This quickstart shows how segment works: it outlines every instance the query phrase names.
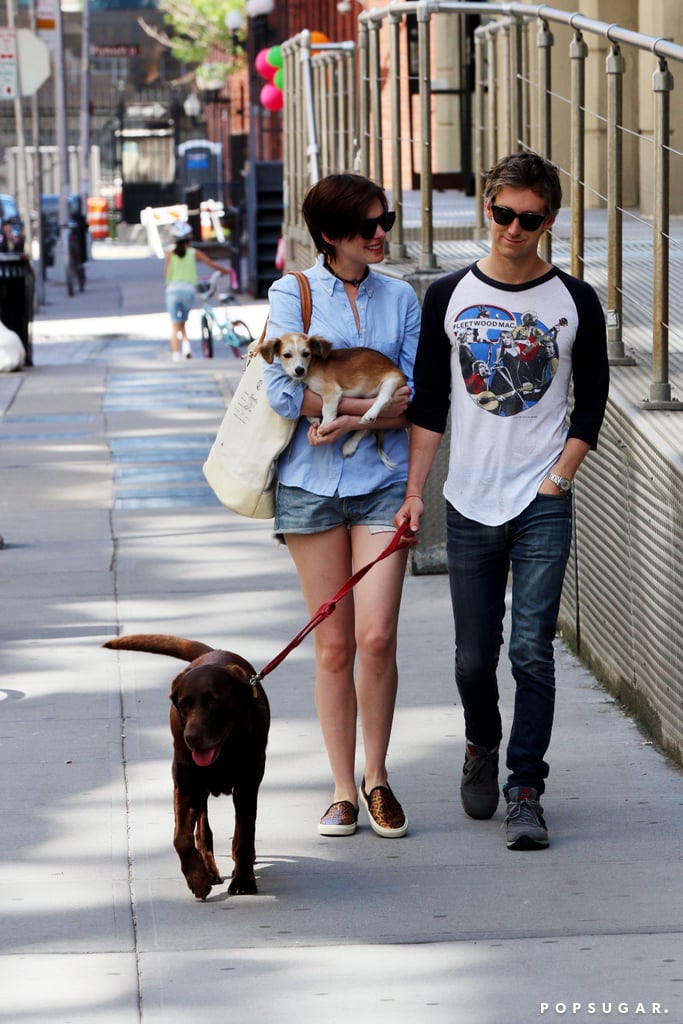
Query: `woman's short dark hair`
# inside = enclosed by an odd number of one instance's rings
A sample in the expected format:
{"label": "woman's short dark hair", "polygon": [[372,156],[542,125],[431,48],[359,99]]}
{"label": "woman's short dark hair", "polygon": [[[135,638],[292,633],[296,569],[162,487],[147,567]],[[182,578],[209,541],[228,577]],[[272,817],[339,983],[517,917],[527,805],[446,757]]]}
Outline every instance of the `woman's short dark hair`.
{"label": "woman's short dark hair", "polygon": [[562,190],[557,166],[534,152],[529,151],[510,155],[502,159],[489,170],[485,180],[483,196],[485,203],[493,203],[499,191],[506,187],[523,190],[529,189],[545,199],[548,214],[555,213],[560,209],[562,200]]}
{"label": "woman's short dark hair", "polygon": [[368,217],[372,204],[379,200],[384,211],[388,210],[388,203],[383,187],[365,177],[351,172],[327,175],[314,184],[308,191],[303,201],[302,212],[309,232],[319,253],[334,257],[336,247],[325,240],[324,235],[331,239],[351,238],[357,234],[360,226]]}

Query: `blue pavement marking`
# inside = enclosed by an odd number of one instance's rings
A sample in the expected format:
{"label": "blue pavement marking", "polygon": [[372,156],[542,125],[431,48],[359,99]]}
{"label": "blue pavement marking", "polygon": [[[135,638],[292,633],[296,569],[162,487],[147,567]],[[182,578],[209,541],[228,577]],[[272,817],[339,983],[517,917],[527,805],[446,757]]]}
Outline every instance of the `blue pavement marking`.
{"label": "blue pavement marking", "polygon": [[137,411],[143,408],[187,408],[220,407],[224,406],[224,401],[213,374],[209,372],[180,373],[157,375],[133,373],[127,374],[111,374],[107,376],[103,404],[103,412]]}
{"label": "blue pavement marking", "polygon": [[144,466],[124,466],[114,470],[114,483],[119,484],[139,485],[152,483],[167,484],[182,482],[202,483],[203,478],[200,466],[195,461],[181,466],[174,465],[171,469],[168,465],[153,466],[148,463]]}
{"label": "blue pavement marking", "polygon": [[[58,424],[70,423],[79,424],[90,424],[96,421],[95,415],[89,414],[79,414],[61,413],[34,415],[14,415],[10,413],[6,414],[3,420],[4,425],[10,427],[33,424],[46,426],[53,423]],[[75,429],[67,432],[58,432],[51,430],[42,430],[38,432],[15,433],[7,432],[4,438],[5,443],[23,441],[52,441],[71,440],[84,437],[93,437],[92,430]]]}
{"label": "blue pavement marking", "polygon": [[86,432],[77,430],[72,432],[64,433],[49,432],[45,433],[17,434],[9,433],[4,436],[3,441],[5,444],[12,443],[19,441],[55,441],[72,440],[80,438],[92,438],[95,436],[91,430]]}
{"label": "blue pavement marking", "polygon": [[114,508],[124,510],[149,509],[166,509],[196,507],[214,507],[220,504],[208,485],[202,487],[194,488],[181,488],[165,491],[158,488],[152,493],[117,492],[114,502]]}
{"label": "blue pavement marking", "polygon": [[[219,504],[203,476],[201,469],[214,437],[204,434],[167,434],[162,435],[108,436],[111,459],[114,464],[114,508],[127,510],[183,508],[215,506]],[[224,400],[213,372],[179,372],[161,374],[141,373],[109,374],[106,379],[103,409],[108,412],[160,408],[180,408],[213,407],[224,409]]]}
{"label": "blue pavement marking", "polygon": [[112,461],[129,464],[140,462],[174,462],[204,460],[209,451],[214,438],[207,435],[173,435],[175,436],[153,437],[145,436],[137,437],[109,438],[109,444]]}
{"label": "blue pavement marking", "polygon": [[93,422],[95,419],[95,415],[82,413],[84,414],[63,413],[16,416],[10,413],[6,419],[6,423],[11,424],[43,423],[60,422]]}

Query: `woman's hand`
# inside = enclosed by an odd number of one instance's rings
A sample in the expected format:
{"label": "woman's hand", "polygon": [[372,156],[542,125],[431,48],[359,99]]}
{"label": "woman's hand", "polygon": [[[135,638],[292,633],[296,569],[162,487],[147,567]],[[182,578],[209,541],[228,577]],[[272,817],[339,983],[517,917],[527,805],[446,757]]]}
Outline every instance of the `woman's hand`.
{"label": "woman's hand", "polygon": [[395,391],[391,401],[382,411],[379,418],[398,418],[404,415],[410,402],[410,388],[406,385],[400,387]]}
{"label": "woman's hand", "polygon": [[323,427],[320,427],[319,421],[313,423],[309,426],[308,435],[309,442],[312,446],[327,445],[334,443],[345,435],[354,430],[358,429],[358,418],[346,415],[342,415],[331,421]]}

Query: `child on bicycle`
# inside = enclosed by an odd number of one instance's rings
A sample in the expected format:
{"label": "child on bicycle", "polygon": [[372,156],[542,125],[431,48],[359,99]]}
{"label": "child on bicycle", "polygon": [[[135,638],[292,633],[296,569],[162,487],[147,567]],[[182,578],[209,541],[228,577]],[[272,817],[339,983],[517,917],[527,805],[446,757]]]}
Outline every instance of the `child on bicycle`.
{"label": "child on bicycle", "polygon": [[191,358],[192,352],[186,329],[186,322],[194,301],[198,282],[196,260],[223,274],[231,274],[230,268],[220,266],[204,253],[192,247],[190,243],[192,232],[190,225],[184,221],[174,224],[171,232],[175,242],[175,247],[167,252],[165,260],[165,294],[166,308],[171,320],[171,334],[170,343],[173,362],[186,358]]}

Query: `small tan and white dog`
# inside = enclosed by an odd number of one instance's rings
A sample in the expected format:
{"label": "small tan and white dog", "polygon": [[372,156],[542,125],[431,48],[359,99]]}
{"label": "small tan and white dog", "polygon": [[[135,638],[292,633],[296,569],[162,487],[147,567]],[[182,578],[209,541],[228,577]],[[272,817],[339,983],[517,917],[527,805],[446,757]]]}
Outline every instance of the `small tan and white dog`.
{"label": "small tan and white dog", "polygon": [[[272,364],[274,357],[278,357],[285,372],[294,380],[300,381],[322,398],[322,418],[319,422],[322,427],[336,418],[342,396],[376,398],[364,415],[361,422],[374,423],[382,410],[390,403],[396,389],[406,384],[406,376],[387,356],[369,347],[334,348],[331,342],[322,337],[293,332],[268,341],[258,347],[258,351],[267,363]],[[362,437],[371,431],[358,429],[343,443],[342,452],[347,457],[354,454]],[[382,448],[383,430],[376,432],[377,451],[383,463],[389,468],[395,468]]]}

